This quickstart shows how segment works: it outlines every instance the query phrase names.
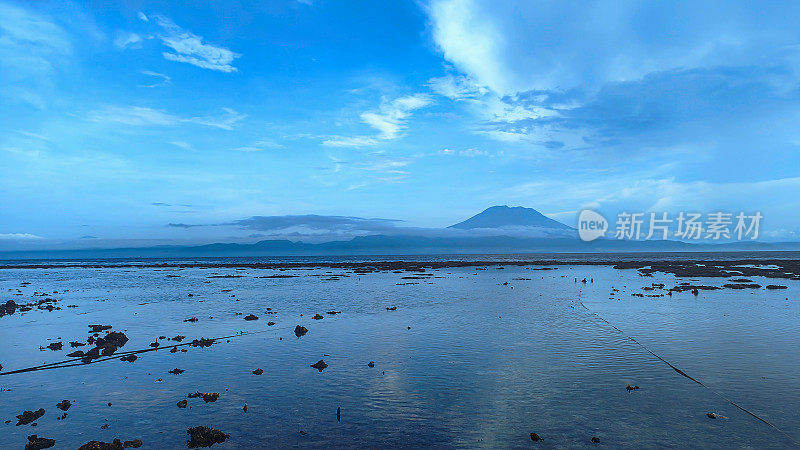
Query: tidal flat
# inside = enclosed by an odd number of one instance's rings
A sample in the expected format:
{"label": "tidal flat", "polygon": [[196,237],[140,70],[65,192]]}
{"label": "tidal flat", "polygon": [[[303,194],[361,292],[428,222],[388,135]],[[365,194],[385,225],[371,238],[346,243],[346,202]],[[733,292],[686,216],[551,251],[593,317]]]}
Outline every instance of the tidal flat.
{"label": "tidal flat", "polygon": [[131,448],[283,448],[288,447],[435,448],[793,448],[800,439],[800,261],[796,253],[765,254],[473,256],[351,258],[128,260],[2,262],[0,274],[0,448],[62,448],[78,448],[93,441]]}

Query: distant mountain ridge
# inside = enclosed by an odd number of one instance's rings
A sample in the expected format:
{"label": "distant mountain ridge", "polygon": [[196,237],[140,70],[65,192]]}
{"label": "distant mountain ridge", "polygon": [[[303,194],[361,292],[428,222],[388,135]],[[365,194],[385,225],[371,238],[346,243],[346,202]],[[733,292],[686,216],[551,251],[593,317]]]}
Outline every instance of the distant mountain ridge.
{"label": "distant mountain ridge", "polygon": [[549,218],[532,208],[528,208],[519,206],[515,207],[504,206],[493,206],[466,220],[450,226],[448,228],[462,229],[467,230],[479,228],[527,227],[532,227],[565,230],[572,230],[573,228],[555,220]]}

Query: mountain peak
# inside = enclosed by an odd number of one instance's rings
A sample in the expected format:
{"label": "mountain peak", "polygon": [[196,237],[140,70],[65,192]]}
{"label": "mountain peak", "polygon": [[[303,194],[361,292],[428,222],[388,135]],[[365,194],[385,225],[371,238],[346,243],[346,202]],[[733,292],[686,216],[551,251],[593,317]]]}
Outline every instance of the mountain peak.
{"label": "mountain peak", "polygon": [[448,228],[464,229],[487,228],[516,227],[532,227],[558,229],[566,230],[572,228],[571,227],[549,218],[532,208],[528,208],[519,206],[515,207],[510,207],[505,205],[489,207],[480,213],[462,222],[452,225]]}

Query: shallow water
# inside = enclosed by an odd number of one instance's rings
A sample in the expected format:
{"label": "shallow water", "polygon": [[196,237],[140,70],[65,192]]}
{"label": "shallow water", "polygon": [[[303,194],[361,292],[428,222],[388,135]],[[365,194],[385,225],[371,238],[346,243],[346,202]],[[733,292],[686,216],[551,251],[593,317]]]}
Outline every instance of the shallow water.
{"label": "shallow water", "polygon": [[[187,352],[170,353],[167,349],[142,353],[134,363],[111,360],[73,367],[0,375],[0,421],[0,447],[23,447],[29,434],[56,439],[56,448],[75,448],[91,440],[143,439],[145,448],[185,448],[188,427],[207,424],[232,436],[214,448],[283,447],[544,447],[786,448],[800,440],[800,313],[798,281],[780,280],[789,290],[728,290],[675,293],[672,297],[632,297],[631,293],[660,293],[640,289],[662,281],[668,288],[682,281],[670,275],[642,277],[634,270],[617,270],[604,266],[560,266],[554,271],[507,265],[502,269],[456,268],[426,271],[430,279],[402,279],[420,274],[384,272],[361,274],[335,269],[285,270],[245,269],[76,268],[0,270],[0,301],[30,302],[34,290],[59,299],[62,310],[18,313],[0,318],[0,361],[4,372],[64,360],[71,340],[85,341],[89,324],[108,324],[131,339],[119,352],[148,348],[160,336],[214,337],[236,335],[207,348],[183,347]],[[45,408],[37,427],[15,426],[17,413]],[[189,398],[189,409],[177,409],[176,402],[196,391],[221,393],[216,403]],[[705,388],[682,376],[625,336],[629,336],[709,387]],[[786,431],[789,438],[725,401],[722,395]],[[63,421],[55,404],[65,398],[74,404]],[[38,350],[53,341],[64,341],[63,351]],[[329,365],[322,373],[308,366],[321,358]],[[310,331],[298,339],[292,331],[300,323]],[[721,285],[725,279],[698,279],[700,284]],[[529,433],[537,432],[545,441],[533,444]],[[292,278],[255,278],[275,274],[299,276]],[[726,419],[708,419],[707,412],[722,414]],[[242,320],[250,312],[260,317],[257,321]],[[175,367],[186,371],[178,376],[167,372]],[[776,281],[752,279],[763,286]],[[629,393],[628,384],[642,387]],[[208,278],[236,274],[238,278]],[[197,316],[196,324],[182,321]],[[250,373],[262,367],[264,375]]]}

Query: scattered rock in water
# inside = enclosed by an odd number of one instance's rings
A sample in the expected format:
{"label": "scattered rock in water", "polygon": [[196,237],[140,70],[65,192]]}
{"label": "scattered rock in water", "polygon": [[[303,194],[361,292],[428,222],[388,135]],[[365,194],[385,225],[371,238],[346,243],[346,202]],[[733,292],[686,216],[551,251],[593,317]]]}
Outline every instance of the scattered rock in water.
{"label": "scattered rock in water", "polygon": [[170,351],[170,353],[177,353],[178,351],[177,347],[173,347]]}
{"label": "scattered rock in water", "polygon": [[219,393],[214,392],[212,393],[202,393],[198,391],[198,392],[188,394],[189,399],[190,398],[202,398],[206,403],[211,402],[216,402],[216,401],[219,397]]}
{"label": "scattered rock in water", "polygon": [[639,386],[637,385],[633,386],[627,385],[626,388],[627,392],[630,392],[634,390],[638,390],[639,388]]}
{"label": "scattered rock in water", "polygon": [[722,415],[711,412],[712,413],[707,413],[706,416],[711,419],[727,419],[727,417]]}
{"label": "scattered rock in water", "polygon": [[41,408],[36,411],[25,411],[21,414],[16,416],[18,420],[16,426],[29,424],[37,420],[45,414],[45,409]]}
{"label": "scattered rock in water", "polygon": [[102,325],[96,324],[98,325],[88,325],[91,333],[96,333],[104,331],[112,328],[112,326],[106,325]]}
{"label": "scattered rock in water", "polygon": [[72,348],[80,347],[81,346],[85,346],[86,344],[82,342],[74,341],[72,341],[69,343]]}
{"label": "scattered rock in water", "polygon": [[84,363],[88,363],[93,362],[91,361],[100,357],[100,348],[96,347],[95,347],[86,352],[84,356],[81,360]]}
{"label": "scattered rock in water", "polygon": [[191,317],[193,318],[185,319],[184,322],[196,322],[199,320],[195,317]]}
{"label": "scattered rock in water", "polygon": [[329,366],[322,359],[317,362],[309,366],[316,369],[320,372],[321,372],[326,368]]}
{"label": "scattered rock in water", "polygon": [[4,316],[5,315],[11,315],[15,313],[17,308],[20,307],[13,300],[9,300],[4,303],[5,304],[0,305],[0,317]]}
{"label": "scattered rock in water", "polygon": [[324,318],[323,316],[319,314],[316,314],[311,318],[315,320],[320,320]]}
{"label": "scattered rock in water", "polygon": [[304,436],[305,434],[306,436],[307,432],[303,430],[300,430],[299,433]]}
{"label": "scattered rock in water", "polygon": [[177,335],[174,337],[170,339],[177,342],[181,342],[187,336],[181,335]]}
{"label": "scattered rock in water", "polygon": [[592,437],[591,440],[592,443],[600,443],[600,438],[598,437]]}
{"label": "scattered rock in water", "polygon": [[271,321],[266,324],[269,326],[271,326],[276,325],[274,324],[276,323]]}
{"label": "scattered rock in water", "polygon": [[25,446],[25,450],[39,450],[53,447],[56,444],[54,439],[41,438],[36,435],[28,436],[28,442]]}
{"label": "scattered rock in water", "polygon": [[202,339],[196,339],[191,342],[192,347],[209,347],[215,343],[214,339],[204,338],[200,338]]}
{"label": "scattered rock in water", "polygon": [[258,368],[252,371],[252,373],[256,375],[262,375],[264,371],[260,368]]}
{"label": "scattered rock in water", "polygon": [[294,330],[295,335],[298,337],[300,337],[304,335],[308,332],[308,329],[302,326],[299,325],[298,324]]}
{"label": "scattered rock in water", "polygon": [[177,407],[180,408],[186,408],[188,403],[189,402],[185,399],[178,401],[177,403]]}
{"label": "scattered rock in water", "polygon": [[375,364],[374,361],[370,361],[368,364],[368,367],[373,368],[374,368]]}
{"label": "scattered rock in water", "polygon": [[121,332],[111,332],[103,337],[97,339],[95,345],[102,350],[102,355],[112,355],[120,347],[124,346],[129,340],[125,334]]}
{"label": "scattered rock in water", "polygon": [[332,315],[341,314],[341,311],[337,311],[333,310],[331,311],[327,311],[327,314]]}
{"label": "scattered rock in water", "polygon": [[336,414],[337,418],[337,422],[341,422],[341,408],[339,407],[337,407],[337,411]]}
{"label": "scattered rock in water", "polygon": [[186,433],[190,435],[190,438],[187,442],[187,446],[190,448],[209,447],[217,443],[222,443],[231,436],[221,431],[207,426],[196,426],[188,429]]}
{"label": "scattered rock in water", "polygon": [[243,410],[246,414],[247,410],[247,404],[245,403],[243,407]]}
{"label": "scattered rock in water", "polygon": [[81,446],[78,450],[121,450],[125,448],[140,448],[144,443],[139,439],[122,442],[120,439],[116,438],[110,443],[98,441],[91,441]]}
{"label": "scattered rock in water", "polygon": [[768,285],[767,284],[766,289],[771,290],[775,290],[786,289],[789,287],[782,285]]}
{"label": "scattered rock in water", "polygon": [[186,371],[185,370],[177,368],[175,368],[171,370],[168,372],[175,375],[183,374],[182,373]]}
{"label": "scattered rock in water", "polygon": [[129,354],[131,355],[126,355],[120,358],[123,361],[132,363],[133,362],[139,358],[134,354]]}
{"label": "scattered rock in water", "polygon": [[80,350],[66,354],[68,355],[65,356],[73,358],[78,357],[82,357],[84,356],[84,352]]}
{"label": "scattered rock in water", "polygon": [[105,424],[100,427],[100,428],[104,430],[109,428],[110,425],[109,424]]}
{"label": "scattered rock in water", "polygon": [[754,283],[731,283],[727,284],[724,284],[723,287],[731,289],[757,289],[761,288],[761,285]]}
{"label": "scattered rock in water", "polygon": [[394,311],[397,310],[397,306],[393,306],[391,307],[386,307],[386,310],[390,311]]}
{"label": "scattered rock in water", "polygon": [[58,351],[62,350],[63,346],[63,343],[61,342],[56,342],[48,344],[47,348],[54,351]]}
{"label": "scattered rock in water", "polygon": [[150,347],[155,348],[159,347],[160,344],[157,342],[153,342],[149,344]]}
{"label": "scattered rock in water", "polygon": [[[529,434],[531,440],[535,442],[541,441],[543,440],[537,433],[533,432],[531,432],[530,435]],[[585,280],[584,281],[585,283]]]}
{"label": "scattered rock in water", "polygon": [[68,400],[64,400],[61,402],[56,404],[57,408],[63,411],[68,411],[69,409],[72,405],[70,401]]}
{"label": "scattered rock in water", "polygon": [[245,315],[244,320],[251,321],[258,320],[259,318],[258,316],[251,314],[250,314],[246,316]]}

